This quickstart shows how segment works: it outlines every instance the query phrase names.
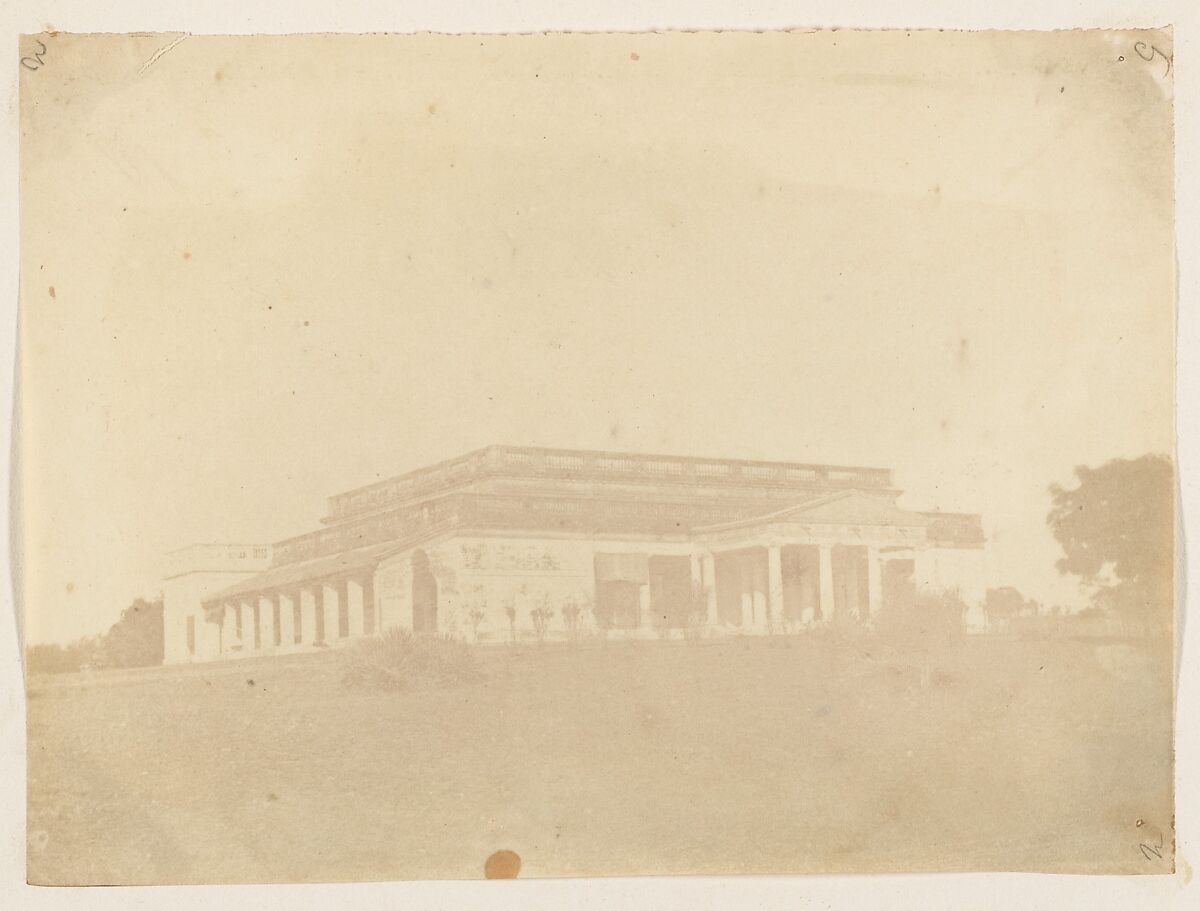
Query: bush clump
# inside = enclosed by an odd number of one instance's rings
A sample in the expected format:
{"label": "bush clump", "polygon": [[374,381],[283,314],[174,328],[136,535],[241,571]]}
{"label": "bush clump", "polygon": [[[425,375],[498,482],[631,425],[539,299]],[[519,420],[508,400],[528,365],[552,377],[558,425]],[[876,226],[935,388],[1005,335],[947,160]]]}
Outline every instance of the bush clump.
{"label": "bush clump", "polygon": [[476,656],[469,645],[452,637],[415,634],[407,630],[393,628],[376,637],[361,641],[344,653],[344,682],[350,687],[383,691],[403,691],[451,686],[481,680],[484,675]]}

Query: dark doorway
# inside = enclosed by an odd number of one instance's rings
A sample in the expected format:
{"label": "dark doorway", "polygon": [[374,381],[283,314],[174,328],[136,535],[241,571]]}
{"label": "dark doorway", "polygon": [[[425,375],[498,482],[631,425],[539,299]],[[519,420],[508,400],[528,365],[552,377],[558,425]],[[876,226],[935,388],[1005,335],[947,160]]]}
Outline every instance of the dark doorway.
{"label": "dark doorway", "polygon": [[412,579],[413,632],[437,632],[437,599],[438,595],[436,578],[432,570],[428,556],[423,550],[415,550],[412,557],[413,574]]}
{"label": "dark doorway", "polygon": [[689,556],[650,556],[649,562],[650,606],[653,624],[660,627],[675,628],[687,627],[691,605],[691,562]]}
{"label": "dark doorway", "polygon": [[640,583],[624,580],[597,582],[596,591],[596,616],[598,624],[603,628],[622,629],[635,628],[639,625],[640,603]]}
{"label": "dark doorway", "polygon": [[793,623],[804,621],[811,622],[818,612],[819,596],[819,552],[816,546],[797,545],[782,547],[781,554],[784,609],[783,614],[786,622]]}
{"label": "dark doorway", "polygon": [[855,545],[834,545],[832,554],[835,612],[835,616],[840,620],[867,620],[868,574],[866,547]]}
{"label": "dark doorway", "polygon": [[729,625],[740,625],[742,617],[742,577],[743,573],[740,553],[722,553],[715,556],[715,566],[718,622]]}

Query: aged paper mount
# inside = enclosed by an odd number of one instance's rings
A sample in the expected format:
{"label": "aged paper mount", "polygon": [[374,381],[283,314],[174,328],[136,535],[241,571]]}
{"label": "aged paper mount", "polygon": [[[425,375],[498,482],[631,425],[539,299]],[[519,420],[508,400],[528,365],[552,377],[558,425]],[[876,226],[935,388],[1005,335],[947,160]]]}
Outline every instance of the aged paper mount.
{"label": "aged paper mount", "polygon": [[1173,52],[1171,32],[839,32],[231,37],[39,34],[21,38],[21,577],[28,697],[28,880],[42,885],[304,882],[493,877],[994,871],[1166,874],[1174,872],[1173,737],[1175,570]]}

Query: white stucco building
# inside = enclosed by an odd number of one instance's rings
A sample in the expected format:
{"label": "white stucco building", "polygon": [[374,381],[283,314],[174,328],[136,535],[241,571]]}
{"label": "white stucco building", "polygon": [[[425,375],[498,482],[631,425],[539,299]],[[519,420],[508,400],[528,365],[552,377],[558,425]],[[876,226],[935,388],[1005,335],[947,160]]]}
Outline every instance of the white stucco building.
{"label": "white stucco building", "polygon": [[164,589],[165,662],[197,661],[334,646],[392,626],[453,634],[484,643],[531,637],[544,617],[546,638],[563,638],[585,629],[616,636],[658,636],[689,628],[696,635],[796,631],[834,621],[870,623],[882,609],[899,609],[919,590],[957,589],[967,604],[967,628],[982,628],[984,535],[978,515],[914,512],[901,508],[890,470],[872,468],[496,446],[332,497],[320,529],[270,545],[199,545],[176,553]]}

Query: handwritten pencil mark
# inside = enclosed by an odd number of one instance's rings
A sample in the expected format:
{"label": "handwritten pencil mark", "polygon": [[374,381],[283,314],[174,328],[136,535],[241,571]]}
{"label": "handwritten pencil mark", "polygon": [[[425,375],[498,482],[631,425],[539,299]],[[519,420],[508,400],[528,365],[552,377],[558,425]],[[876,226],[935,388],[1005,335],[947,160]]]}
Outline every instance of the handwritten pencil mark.
{"label": "handwritten pencil mark", "polygon": [[1162,57],[1166,64],[1166,69],[1163,74],[1163,79],[1171,73],[1172,65],[1172,58],[1157,47],[1150,45],[1142,41],[1138,41],[1133,46],[1134,51],[1143,61],[1152,62],[1156,56]]}
{"label": "handwritten pencil mark", "polygon": [[20,58],[20,65],[31,71],[36,71],[42,68],[45,64],[45,55],[48,49],[45,43],[38,39],[39,50],[31,55],[24,56]]}

